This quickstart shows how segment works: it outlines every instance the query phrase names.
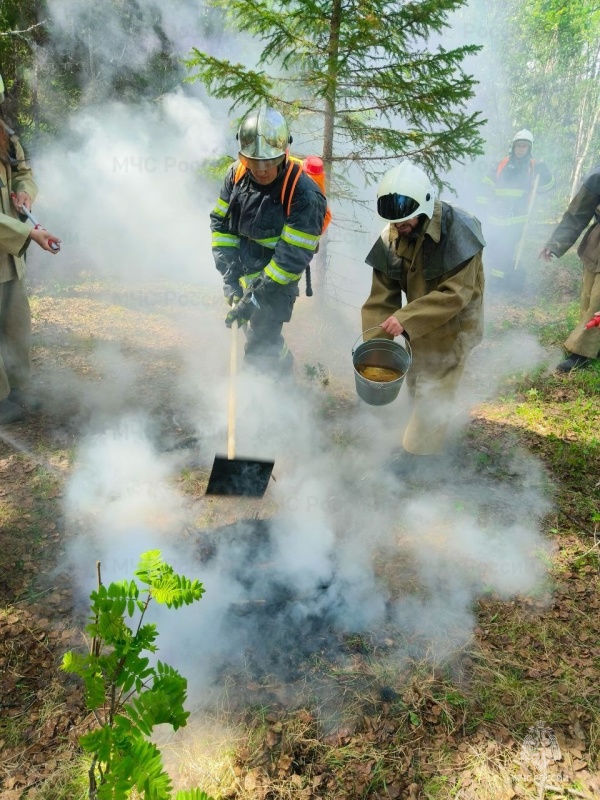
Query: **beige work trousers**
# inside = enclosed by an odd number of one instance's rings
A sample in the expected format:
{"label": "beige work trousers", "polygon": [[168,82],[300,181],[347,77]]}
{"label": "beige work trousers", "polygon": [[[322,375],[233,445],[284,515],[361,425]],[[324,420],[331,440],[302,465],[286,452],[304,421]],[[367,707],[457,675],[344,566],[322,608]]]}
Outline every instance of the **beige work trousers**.
{"label": "beige work trousers", "polygon": [[408,452],[417,455],[431,455],[440,453],[443,449],[449,423],[453,415],[455,396],[464,371],[464,363],[459,363],[437,373],[412,371],[407,371],[406,380],[412,403],[412,412],[403,436],[403,447]]}
{"label": "beige work trousers", "polygon": [[12,388],[24,389],[29,379],[31,371],[30,353],[31,343],[31,313],[24,282],[18,279],[0,283],[0,400],[6,399]]}
{"label": "beige work trousers", "polygon": [[591,320],[596,312],[600,311],[600,273],[584,267],[581,298],[579,323],[566,340],[564,346],[569,352],[587,357],[596,358],[600,351],[600,327],[595,327],[586,331],[585,324]]}

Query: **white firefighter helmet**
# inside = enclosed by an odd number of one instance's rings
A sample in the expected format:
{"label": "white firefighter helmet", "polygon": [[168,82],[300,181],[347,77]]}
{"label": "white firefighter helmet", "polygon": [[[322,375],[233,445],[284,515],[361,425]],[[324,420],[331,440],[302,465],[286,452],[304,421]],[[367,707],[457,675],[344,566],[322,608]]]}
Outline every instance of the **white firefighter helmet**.
{"label": "white firefighter helmet", "polygon": [[3,79],[1,73],[0,76],[0,103],[4,102],[5,96],[5,88]]}
{"label": "white firefighter helmet", "polygon": [[264,105],[246,114],[240,126],[237,136],[239,144],[239,159],[247,167],[255,166],[259,162],[261,168],[265,169],[280,164],[286,157],[288,146],[292,141],[287,123],[282,114],[273,108]]}
{"label": "white firefighter helmet", "polygon": [[380,217],[391,222],[401,222],[423,214],[431,219],[433,213],[435,193],[431,181],[423,170],[406,159],[385,174],[379,186],[377,194],[377,212]]}
{"label": "white firefighter helmet", "polygon": [[533,136],[532,132],[527,129],[522,129],[516,133],[513,139],[513,145],[519,141],[524,141],[528,143],[531,149],[533,144]]}

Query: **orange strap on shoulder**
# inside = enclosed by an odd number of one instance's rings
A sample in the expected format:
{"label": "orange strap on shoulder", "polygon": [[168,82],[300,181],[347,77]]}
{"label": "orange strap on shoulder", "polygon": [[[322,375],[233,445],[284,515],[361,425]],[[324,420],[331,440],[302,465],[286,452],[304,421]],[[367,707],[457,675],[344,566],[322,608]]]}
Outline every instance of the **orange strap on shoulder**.
{"label": "orange strap on shoulder", "polygon": [[[296,174],[294,178],[288,198],[287,208],[285,213],[288,218],[290,216],[292,200],[297,183],[302,172],[303,171],[301,165],[296,170]],[[285,186],[282,192],[282,197],[284,196]],[[286,174],[286,184],[288,177]]]}
{"label": "orange strap on shoulder", "polygon": [[509,157],[505,157],[505,158],[501,160],[497,168],[496,177],[499,177],[504,168],[508,162],[509,161]]}
{"label": "orange strap on shoulder", "polygon": [[281,201],[283,206],[285,203],[286,190],[287,188],[289,178],[293,170],[294,166],[293,162],[291,160],[287,168],[281,192]]}
{"label": "orange strap on shoulder", "polygon": [[237,184],[241,179],[245,173],[246,173],[247,169],[241,162],[236,169],[234,177],[234,184]]}

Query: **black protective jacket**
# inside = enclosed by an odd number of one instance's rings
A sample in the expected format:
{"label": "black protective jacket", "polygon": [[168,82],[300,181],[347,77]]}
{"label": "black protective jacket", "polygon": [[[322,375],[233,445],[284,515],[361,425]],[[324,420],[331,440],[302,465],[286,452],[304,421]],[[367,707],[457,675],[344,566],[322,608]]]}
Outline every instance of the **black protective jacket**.
{"label": "black protective jacket", "polygon": [[585,267],[593,272],[600,272],[600,164],[586,175],[579,190],[572,200],[561,221],[552,234],[545,246],[558,257],[562,256],[575,242],[591,221],[593,223],[587,230],[578,248],[578,253]]}
{"label": "black protective jacket", "polygon": [[298,281],[314,255],[321,234],[327,206],[325,198],[314,181],[304,173],[300,174],[293,195],[289,217],[285,212],[281,199],[282,188],[287,162],[283,164],[276,180],[264,188],[253,181],[249,172],[245,172],[237,184],[234,177],[240,162],[235,162],[228,171],[216,205],[211,213],[212,249],[217,269],[223,276],[226,286],[237,287],[241,282],[242,288],[253,277],[263,272],[276,283],[283,292],[296,296],[298,292]]}

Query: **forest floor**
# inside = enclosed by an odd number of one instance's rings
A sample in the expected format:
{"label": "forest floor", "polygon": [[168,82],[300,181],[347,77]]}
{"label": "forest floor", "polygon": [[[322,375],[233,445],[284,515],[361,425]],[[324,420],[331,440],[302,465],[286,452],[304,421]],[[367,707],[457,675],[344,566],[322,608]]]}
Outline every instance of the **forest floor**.
{"label": "forest floor", "polygon": [[[549,509],[541,521],[541,533],[550,546],[544,585],[530,595],[506,600],[485,592],[475,602],[476,623],[469,642],[438,664],[417,655],[393,666],[383,641],[365,634],[339,637],[343,665],[328,654],[311,660],[307,679],[337,689],[342,700],[333,715],[327,701],[292,705],[248,691],[247,706],[192,719],[186,742],[165,735],[164,753],[180,784],[191,780],[216,797],[267,800],[278,798],[370,798],[494,800],[599,797],[600,781],[600,365],[567,376],[556,375],[550,361],[531,372],[520,372],[503,381],[495,396],[475,406],[464,434],[467,458],[494,481],[520,480],[506,473],[506,454],[517,447],[536,456],[550,482]],[[76,741],[89,722],[80,685],[58,670],[64,651],[84,644],[81,614],[74,599],[72,576],[61,567],[68,542],[76,534],[65,522],[64,491],[73,467],[79,434],[97,408],[95,399],[103,390],[102,375],[93,356],[99,344],[112,344],[141,367],[139,379],[128,387],[130,407],[138,401],[157,417],[170,418],[169,394],[179,363],[181,309],[169,305],[172,289],[158,288],[150,309],[132,301],[132,295],[107,288],[79,274],[68,286],[33,284],[34,366],[42,389],[58,366],[65,381],[60,403],[0,431],[0,796],[5,800],[86,797],[86,774]],[[573,259],[569,279],[547,275],[544,297],[493,295],[489,301],[487,347],[498,333],[527,330],[560,359],[560,345],[577,314],[578,266]],[[311,316],[300,312],[288,328],[301,382],[318,385],[323,417],[352,413],[359,400],[329,377],[330,366],[303,350],[302,329]],[[264,501],[213,503],[207,526],[224,526],[246,516],[270,517],[268,494]],[[206,466],[182,471],[178,487],[192,503],[203,497],[208,475]],[[87,386],[83,402],[80,387],[65,385],[75,375]],[[206,304],[206,313],[221,313],[219,298]]]}

